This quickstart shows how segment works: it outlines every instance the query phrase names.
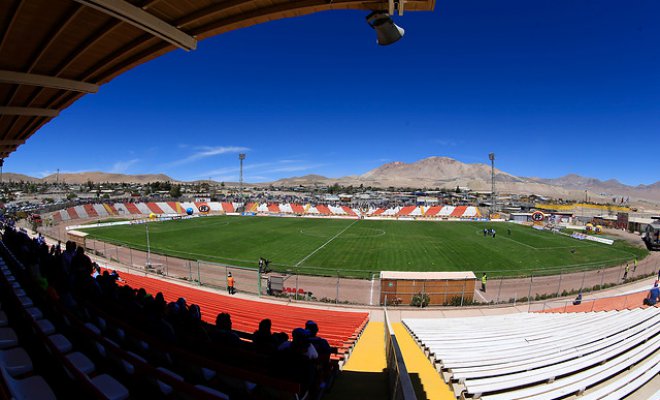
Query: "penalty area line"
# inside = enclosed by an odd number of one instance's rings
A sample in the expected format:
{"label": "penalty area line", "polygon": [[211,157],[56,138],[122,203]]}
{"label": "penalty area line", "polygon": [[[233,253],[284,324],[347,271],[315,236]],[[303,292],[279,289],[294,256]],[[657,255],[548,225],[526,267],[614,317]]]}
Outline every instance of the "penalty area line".
{"label": "penalty area line", "polygon": [[355,221],[335,235],[323,244],[306,256],[293,266],[297,267],[299,266],[305,261],[317,252],[323,248],[327,245],[346,231],[355,224],[358,220],[356,219]]}

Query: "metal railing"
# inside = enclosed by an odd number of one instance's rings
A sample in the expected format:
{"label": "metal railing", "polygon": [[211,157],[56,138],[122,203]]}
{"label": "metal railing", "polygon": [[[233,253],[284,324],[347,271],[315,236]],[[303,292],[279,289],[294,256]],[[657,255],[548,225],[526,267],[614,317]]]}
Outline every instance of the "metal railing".
{"label": "metal railing", "polygon": [[387,363],[389,391],[391,400],[417,400],[417,398],[399,346],[388,316],[386,307],[384,310],[385,344],[386,359]]}
{"label": "metal railing", "polygon": [[[87,252],[96,255],[100,264],[119,271],[157,275],[226,290],[226,273],[231,272],[235,279],[237,292],[264,296],[268,293],[295,301],[309,300],[335,304],[382,305],[383,296],[388,293],[388,287],[381,287],[379,271],[348,270],[348,274],[355,277],[347,277],[347,270],[317,269],[305,267],[270,266],[275,270],[269,274],[260,273],[256,261],[254,267],[239,266],[223,263],[174,257],[152,251],[148,256],[146,249],[139,250],[120,243],[112,243],[87,239]],[[485,291],[481,290],[481,271],[476,272],[477,279],[473,289],[469,285],[458,288],[432,289],[421,283],[409,296],[389,295],[392,300],[387,305],[425,307],[424,296],[440,298],[429,305],[464,306],[478,304],[487,305],[529,303],[575,295],[580,291],[586,296],[592,292],[630,281],[657,274],[660,264],[660,257],[651,256],[641,260],[636,269],[631,259],[623,260],[619,266],[609,267],[592,265],[590,270],[573,268],[565,269],[550,268],[537,270],[525,276],[499,278],[506,270],[486,271],[488,278]],[[279,292],[268,291],[268,276],[279,276],[283,282],[283,290]],[[51,236],[63,241],[67,239],[52,232]],[[629,266],[629,273],[625,274],[626,261]],[[418,301],[412,301],[416,294]]]}

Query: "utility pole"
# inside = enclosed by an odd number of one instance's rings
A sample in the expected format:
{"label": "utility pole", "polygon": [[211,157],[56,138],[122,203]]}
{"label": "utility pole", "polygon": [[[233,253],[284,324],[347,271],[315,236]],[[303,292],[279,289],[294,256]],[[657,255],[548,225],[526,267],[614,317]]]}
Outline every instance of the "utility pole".
{"label": "utility pole", "polygon": [[246,154],[242,153],[240,154],[239,155],[240,165],[240,169],[239,188],[239,195],[242,199],[243,191],[243,162],[246,158]]}
{"label": "utility pole", "polygon": [[491,216],[495,213],[496,209],[495,189],[494,176],[494,167],[495,153],[489,153],[489,159],[491,162],[491,212]]}
{"label": "utility pole", "polygon": [[149,235],[148,222],[146,222],[145,225],[146,232],[147,252],[147,268],[150,268],[152,264],[151,263],[151,259],[150,244]]}

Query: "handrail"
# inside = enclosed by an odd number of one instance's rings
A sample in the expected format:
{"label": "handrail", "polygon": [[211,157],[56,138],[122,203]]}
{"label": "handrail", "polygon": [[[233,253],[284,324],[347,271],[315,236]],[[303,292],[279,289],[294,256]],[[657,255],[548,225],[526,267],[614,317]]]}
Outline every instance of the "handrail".
{"label": "handrail", "polygon": [[402,353],[390,322],[386,307],[384,307],[385,335],[385,346],[388,374],[390,399],[395,400],[417,400],[415,392],[403,358]]}

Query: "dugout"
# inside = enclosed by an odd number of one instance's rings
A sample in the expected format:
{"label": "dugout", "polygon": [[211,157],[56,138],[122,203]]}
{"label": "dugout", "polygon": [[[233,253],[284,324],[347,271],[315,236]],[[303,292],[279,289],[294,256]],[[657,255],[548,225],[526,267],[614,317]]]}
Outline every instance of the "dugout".
{"label": "dugout", "polygon": [[73,230],[67,232],[67,240],[70,241],[74,242],[78,247],[82,247],[86,250],[86,237],[89,234],[84,232]]}
{"label": "dugout", "polygon": [[428,297],[428,305],[435,305],[460,304],[472,301],[477,278],[472,271],[458,272],[413,272],[391,271],[381,271],[380,276],[381,289],[380,298],[380,304],[384,305],[387,300],[387,305],[411,305],[415,296]]}

